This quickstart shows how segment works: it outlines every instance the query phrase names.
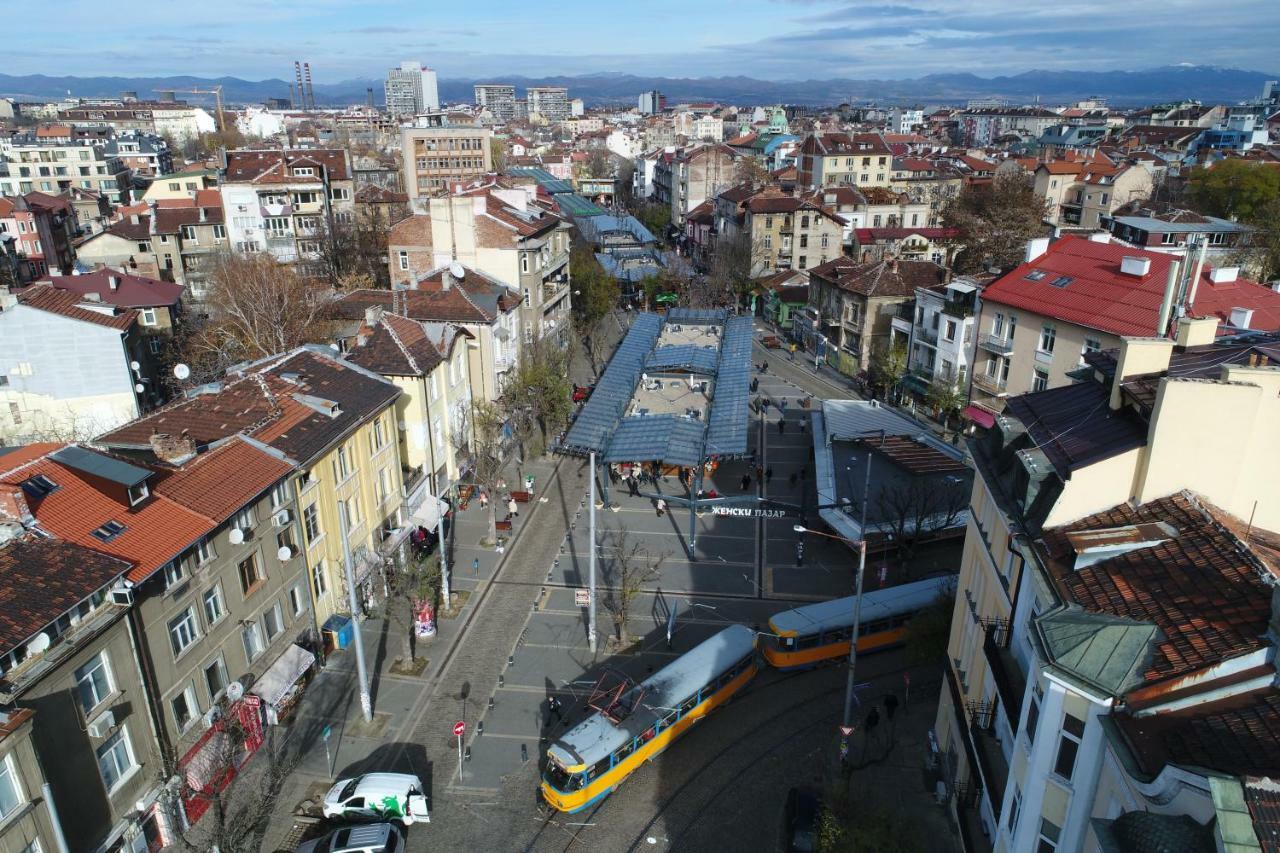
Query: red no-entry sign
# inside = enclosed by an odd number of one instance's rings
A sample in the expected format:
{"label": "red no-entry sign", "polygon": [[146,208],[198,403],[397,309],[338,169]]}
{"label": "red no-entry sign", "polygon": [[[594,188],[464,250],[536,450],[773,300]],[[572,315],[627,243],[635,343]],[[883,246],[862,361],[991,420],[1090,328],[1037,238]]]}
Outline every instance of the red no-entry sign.
{"label": "red no-entry sign", "polygon": [[466,725],[464,721],[456,721],[453,726],[453,734],[460,737],[465,733]]}

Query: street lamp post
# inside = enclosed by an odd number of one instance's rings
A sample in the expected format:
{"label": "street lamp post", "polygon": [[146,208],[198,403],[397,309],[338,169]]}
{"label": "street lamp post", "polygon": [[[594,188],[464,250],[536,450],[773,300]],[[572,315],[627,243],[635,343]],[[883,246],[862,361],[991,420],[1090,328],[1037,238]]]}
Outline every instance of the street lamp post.
{"label": "street lamp post", "polygon": [[588,601],[589,615],[588,632],[589,648],[593,654],[597,648],[596,601],[596,562],[597,556],[596,529],[595,482],[595,453],[593,449],[590,453],[589,470],[589,533],[590,537],[589,556],[589,586]]}

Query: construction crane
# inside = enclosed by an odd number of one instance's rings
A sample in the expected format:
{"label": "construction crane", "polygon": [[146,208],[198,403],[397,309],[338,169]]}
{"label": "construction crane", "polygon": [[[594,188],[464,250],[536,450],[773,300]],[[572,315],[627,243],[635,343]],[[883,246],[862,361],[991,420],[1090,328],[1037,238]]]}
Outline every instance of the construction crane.
{"label": "construction crane", "polygon": [[215,96],[216,112],[216,125],[220,133],[224,130],[224,123],[222,101],[222,93],[223,89],[222,85],[216,85],[210,89],[187,88],[177,89],[155,89],[154,91],[159,94],[169,93],[198,94],[211,94]]}

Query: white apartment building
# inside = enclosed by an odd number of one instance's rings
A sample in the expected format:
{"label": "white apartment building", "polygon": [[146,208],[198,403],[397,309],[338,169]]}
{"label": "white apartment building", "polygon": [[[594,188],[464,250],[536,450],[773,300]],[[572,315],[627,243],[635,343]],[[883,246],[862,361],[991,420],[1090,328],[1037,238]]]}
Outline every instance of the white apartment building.
{"label": "white apartment building", "polygon": [[903,342],[908,346],[908,375],[905,381],[909,389],[925,395],[934,382],[945,383],[962,390],[966,389],[975,351],[976,302],[980,289],[972,279],[962,277],[943,284],[916,288],[915,306],[892,318],[892,344]]}
{"label": "white apartment building", "polygon": [[419,62],[406,61],[401,63],[399,67],[388,71],[385,83],[385,100],[388,113],[394,117],[437,111],[440,107],[436,72],[432,69],[423,67]]}
{"label": "white apartment building", "polygon": [[495,120],[501,122],[512,121],[516,116],[516,108],[515,87],[507,84],[477,84],[473,87],[476,105],[489,111]]}
{"label": "white apartment building", "polygon": [[527,88],[527,108],[530,115],[536,114],[540,115],[549,122],[561,121],[570,117],[570,105],[567,87],[545,86]]}
{"label": "white apartment building", "polygon": [[89,140],[37,138],[33,136],[16,137],[6,146],[0,149],[0,156],[8,167],[6,176],[0,170],[0,195],[16,196],[34,192],[59,195],[73,188],[97,191],[116,204],[124,205],[130,202],[129,169],[120,157],[107,153],[102,146],[95,145]]}

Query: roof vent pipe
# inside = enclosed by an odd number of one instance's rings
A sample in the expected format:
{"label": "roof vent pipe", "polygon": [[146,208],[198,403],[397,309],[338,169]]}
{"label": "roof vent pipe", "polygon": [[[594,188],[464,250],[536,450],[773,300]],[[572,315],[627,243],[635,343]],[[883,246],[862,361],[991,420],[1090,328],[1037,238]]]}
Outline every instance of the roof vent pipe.
{"label": "roof vent pipe", "polygon": [[1185,304],[1188,314],[1193,309],[1199,282],[1204,266],[1208,244],[1207,238],[1202,238],[1199,245],[1199,250],[1193,276],[1189,283]]}
{"label": "roof vent pipe", "polygon": [[1157,326],[1154,333],[1158,337],[1165,337],[1168,333],[1175,295],[1179,282],[1179,274],[1181,265],[1178,260],[1172,260],[1170,264],[1164,296],[1162,301]]}

